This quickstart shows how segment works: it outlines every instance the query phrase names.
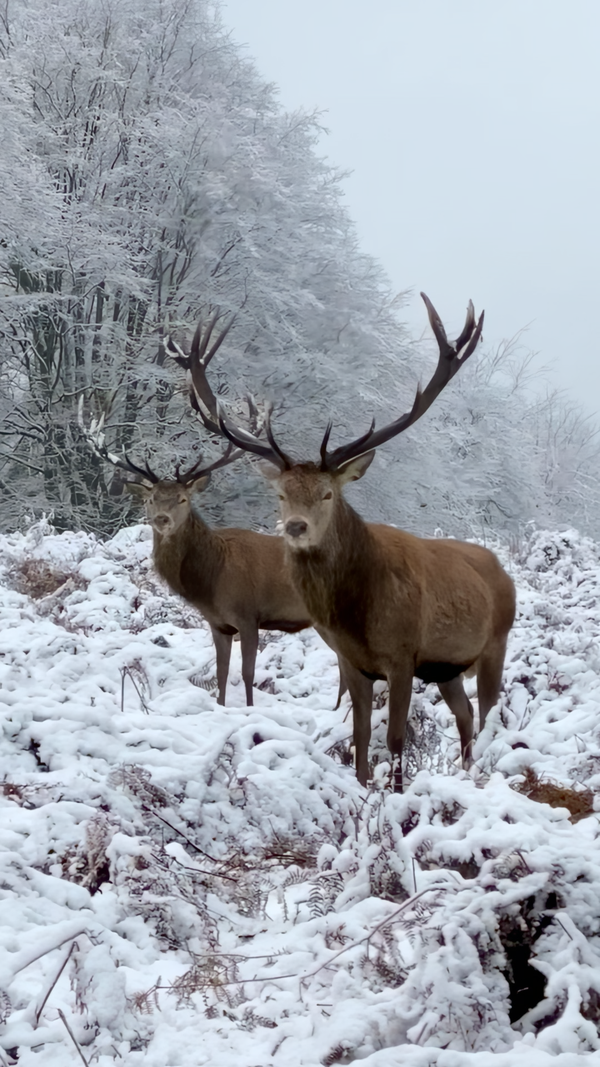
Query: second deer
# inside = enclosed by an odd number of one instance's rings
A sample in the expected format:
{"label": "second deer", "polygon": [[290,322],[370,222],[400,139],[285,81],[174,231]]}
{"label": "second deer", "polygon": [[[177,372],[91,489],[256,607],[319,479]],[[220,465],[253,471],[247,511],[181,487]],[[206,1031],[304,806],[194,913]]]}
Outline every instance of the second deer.
{"label": "second deer", "polygon": [[[177,467],[175,478],[159,478],[148,465],[140,468],[125,455],[116,456],[105,448],[102,420],[86,429],[80,416],[81,427],[95,453],[127,473],[126,488],[144,501],[147,519],[153,529],[153,563],[158,573],[174,591],[199,610],[209,623],[215,645],[218,694],[218,703],[224,704],[233,637],[238,632],[240,636],[243,678],[247,705],[253,705],[253,686],[259,629],[296,632],[313,624],[301,594],[292,582],[285,556],[285,544],[282,538],[239,528],[211,528],[192,507],[194,494],[206,489],[213,470],[228,465],[242,454],[231,447],[214,463],[203,466],[201,458],[184,473]],[[211,342],[216,316],[204,331],[198,326],[192,347],[197,363],[208,363],[228,333],[229,325]]]}

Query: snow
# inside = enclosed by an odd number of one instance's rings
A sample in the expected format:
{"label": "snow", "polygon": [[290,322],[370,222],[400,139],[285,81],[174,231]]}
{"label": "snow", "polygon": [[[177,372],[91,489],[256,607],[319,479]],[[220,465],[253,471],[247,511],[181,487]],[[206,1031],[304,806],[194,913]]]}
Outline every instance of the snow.
{"label": "snow", "polygon": [[[277,1067],[362,1062],[369,1067],[567,1067],[600,1063],[600,856],[596,813],[573,823],[566,808],[536,802],[515,789],[529,768],[545,781],[597,791],[600,785],[600,546],[574,532],[537,532],[503,560],[517,582],[520,608],[509,646],[502,699],[478,740],[472,772],[459,769],[457,730],[434,686],[415,685],[405,793],[389,792],[383,692],[376,701],[371,756],[378,758],[371,790],[361,788],[345,758],[351,727],[346,705],[334,712],[338,683],[335,659],[311,629],[295,635],[265,634],[257,662],[255,708],[244,707],[238,645],[234,648],[226,708],[216,706],[211,633],[196,613],[166,590],[152,572],[150,529],[136,525],[103,544],[87,534],[60,534],[41,522],[27,533],[0,538],[0,808],[0,1064],[142,1064],[146,1067]],[[531,970],[541,976],[538,1000],[511,1024],[507,953],[513,945],[529,945]],[[29,596],[26,583],[35,562],[61,574],[59,588]]]}

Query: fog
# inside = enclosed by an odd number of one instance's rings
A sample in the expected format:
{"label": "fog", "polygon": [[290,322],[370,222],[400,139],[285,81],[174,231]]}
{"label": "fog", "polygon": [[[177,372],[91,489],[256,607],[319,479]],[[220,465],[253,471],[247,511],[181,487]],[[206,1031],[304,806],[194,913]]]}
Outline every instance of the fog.
{"label": "fog", "polygon": [[600,73],[597,61],[600,9],[592,0],[567,5],[550,0],[506,0],[500,5],[481,4],[480,0],[372,0],[368,5],[354,0],[227,0],[222,12],[237,41],[246,44],[263,77],[278,84],[285,108],[318,108],[328,129],[319,148],[335,165],[352,172],[344,181],[348,207],[357,225],[362,247],[381,261],[397,291],[411,289],[404,316],[417,333],[425,326],[425,313],[417,292],[427,290],[450,329],[461,326],[468,297],[486,311],[486,342],[491,347],[522,332],[521,343],[536,352],[537,384],[564,388],[591,413],[600,411],[600,356],[594,315],[599,284],[598,221]]}

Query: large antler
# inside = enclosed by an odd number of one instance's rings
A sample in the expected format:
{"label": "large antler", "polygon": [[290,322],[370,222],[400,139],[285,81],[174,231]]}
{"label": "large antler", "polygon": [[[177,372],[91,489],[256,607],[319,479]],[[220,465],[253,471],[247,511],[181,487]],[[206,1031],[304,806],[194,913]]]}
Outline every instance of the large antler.
{"label": "large antler", "polygon": [[[88,427],[85,426],[83,414],[83,395],[79,399],[78,420],[79,426],[91,450],[100,458],[117,468],[135,476],[148,486],[155,485],[161,480],[157,474],[151,470],[146,459],[144,469],[133,463],[124,452],[118,455],[109,451],[105,443],[104,426],[106,411],[98,418],[92,418]],[[231,442],[225,452],[215,461],[207,465],[203,465],[203,455],[199,456],[192,466],[185,471],[181,471],[181,463],[177,464],[175,470],[175,480],[185,487],[198,478],[233,462],[243,453],[239,450],[235,450]]]}
{"label": "large antler", "polygon": [[[366,433],[352,442],[328,453],[327,446],[332,427],[331,421],[327,426],[320,449],[322,470],[334,472],[350,461],[377,447],[405,430],[416,422],[428,409],[437,397],[474,351],[481,337],[484,318],[483,311],[476,324],[473,303],[469,301],[464,328],[454,344],[450,344],[438,313],[426,294],[421,293],[427,309],[430,323],[439,347],[439,359],[435,372],[424,390],[418,389],[411,409],[387,426],[375,431],[374,420]],[[217,406],[221,432],[238,447],[267,459],[282,470],[289,469],[295,464],[280,448],[274,438],[270,422],[271,408],[267,410],[266,429],[269,445],[258,440],[251,434],[235,425]]]}
{"label": "large antler", "polygon": [[411,409],[387,426],[375,431],[374,421],[366,434],[345,446],[340,446],[328,454],[326,448],[331,430],[331,422],[327,426],[321,447],[322,470],[334,471],[351,460],[375,448],[401,433],[420,419],[477,347],[483,327],[484,311],[476,324],[473,302],[469,301],[464,328],[454,344],[449,342],[442,322],[434,306],[425,293],[421,292],[421,296],[425,303],[430,323],[438,344],[439,358],[435,372],[424,390],[418,389]]}
{"label": "large antler", "polygon": [[211,342],[215,327],[222,315],[218,309],[204,326],[201,317],[195,332],[189,356],[188,357],[170,335],[166,344],[167,353],[173,357],[177,363],[185,369],[189,377],[189,390],[191,406],[200,416],[206,428],[216,434],[221,434],[218,418],[218,402],[207,380],[206,371],[211,360],[226,338],[234,322],[235,316],[231,316],[226,324]]}
{"label": "large antler", "polygon": [[[188,377],[190,404],[208,430],[216,435],[223,436],[221,421],[222,414],[221,405],[213,392],[207,377],[207,369],[210,362],[226,338],[235,320],[235,315],[231,316],[221,331],[213,338],[214,331],[222,313],[217,309],[205,325],[200,317],[193,339],[188,357],[170,335],[166,344],[167,353],[173,357],[177,363],[185,369]],[[262,431],[263,423],[259,418],[259,412],[252,397],[248,394],[246,401],[248,405],[250,424],[256,434],[231,424],[241,435],[248,435],[249,440],[255,441]],[[264,421],[270,441],[272,437],[270,427],[270,409],[268,405],[265,412]],[[231,455],[231,461],[238,458],[246,448],[243,446]],[[284,458],[274,440],[273,447]],[[292,461],[285,457],[286,463],[291,466]]]}

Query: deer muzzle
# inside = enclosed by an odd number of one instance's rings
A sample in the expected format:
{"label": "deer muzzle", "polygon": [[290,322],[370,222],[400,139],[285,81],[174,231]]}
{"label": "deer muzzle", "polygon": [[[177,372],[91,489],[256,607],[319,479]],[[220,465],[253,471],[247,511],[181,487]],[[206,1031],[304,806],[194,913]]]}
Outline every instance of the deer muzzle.
{"label": "deer muzzle", "polygon": [[286,536],[291,540],[295,540],[305,536],[308,532],[308,525],[305,520],[296,519],[292,519],[287,521],[284,528]]}
{"label": "deer muzzle", "polygon": [[173,525],[172,517],[166,513],[160,513],[152,517],[151,523],[159,533],[167,533]]}

